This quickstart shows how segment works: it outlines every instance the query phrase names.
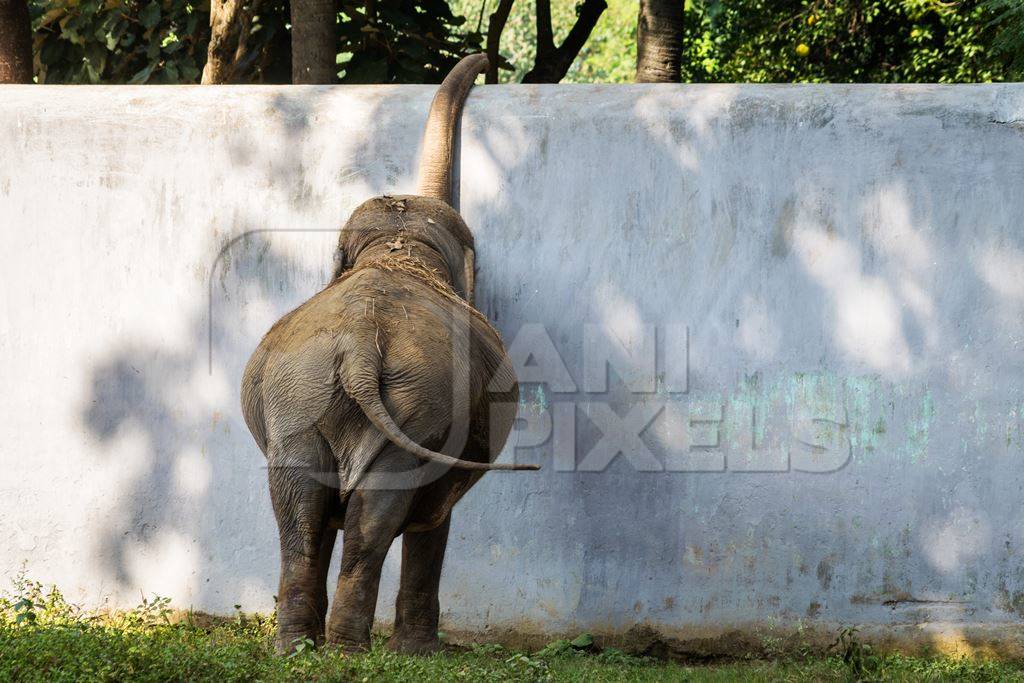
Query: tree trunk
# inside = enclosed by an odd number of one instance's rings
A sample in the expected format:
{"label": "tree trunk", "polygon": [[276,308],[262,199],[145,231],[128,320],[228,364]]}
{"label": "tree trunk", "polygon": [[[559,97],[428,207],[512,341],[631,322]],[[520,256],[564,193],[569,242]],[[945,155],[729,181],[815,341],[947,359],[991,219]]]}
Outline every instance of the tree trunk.
{"label": "tree trunk", "polygon": [[684,17],[684,3],[680,0],[640,0],[640,4],[637,27],[637,59],[636,82],[680,82]]}
{"label": "tree trunk", "polygon": [[550,0],[537,0],[537,49],[534,67],[523,78],[523,83],[557,83],[565,76],[572,63],[585,44],[598,20],[607,7],[605,0],[585,0],[579,9],[577,20],[560,46],[554,46],[551,21]]}
{"label": "tree trunk", "polygon": [[291,0],[292,83],[297,84],[315,84],[334,83],[337,78],[337,66],[336,59],[339,42],[336,12],[334,0]]}
{"label": "tree trunk", "polygon": [[253,0],[249,6],[243,6],[243,0],[211,0],[211,12],[210,16],[211,36],[208,48],[208,55],[202,76],[202,84],[221,84],[233,82],[237,75],[236,70],[239,63],[245,58],[248,38],[250,33],[253,16],[259,11],[259,0]]}
{"label": "tree trunk", "polygon": [[33,83],[33,67],[31,25],[27,0],[0,0],[0,83]]}

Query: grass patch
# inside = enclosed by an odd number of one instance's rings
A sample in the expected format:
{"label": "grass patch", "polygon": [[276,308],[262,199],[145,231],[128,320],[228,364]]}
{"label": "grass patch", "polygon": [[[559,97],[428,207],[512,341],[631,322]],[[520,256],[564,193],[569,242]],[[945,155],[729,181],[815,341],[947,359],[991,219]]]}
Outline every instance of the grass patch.
{"label": "grass patch", "polygon": [[399,656],[386,650],[378,640],[369,654],[348,657],[332,649],[317,650],[300,642],[291,657],[275,656],[272,646],[274,618],[238,613],[234,619],[202,624],[196,619],[174,619],[167,600],[144,601],[136,609],[109,615],[90,614],[66,602],[58,591],[19,578],[14,595],[0,599],[0,681],[245,681],[549,681],[846,681],[869,680],[918,681],[1024,681],[1024,671],[1018,664],[960,659],[877,656],[848,629],[833,656],[701,666],[689,666],[629,655],[611,648],[600,650],[586,634],[572,641],[556,641],[535,653],[508,650],[496,644],[459,648],[428,657]]}

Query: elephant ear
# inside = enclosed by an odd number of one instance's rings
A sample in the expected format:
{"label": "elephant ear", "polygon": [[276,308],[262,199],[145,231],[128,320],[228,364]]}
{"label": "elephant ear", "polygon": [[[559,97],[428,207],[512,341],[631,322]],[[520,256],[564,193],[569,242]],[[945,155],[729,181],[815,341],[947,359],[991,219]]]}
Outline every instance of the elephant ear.
{"label": "elephant ear", "polygon": [[464,270],[465,298],[470,305],[475,307],[475,252],[470,246],[463,246],[464,256],[464,261],[463,266]]}
{"label": "elephant ear", "polygon": [[345,264],[345,255],[344,250],[340,247],[338,247],[334,255],[334,268],[331,280],[332,282],[342,275],[346,269]]}

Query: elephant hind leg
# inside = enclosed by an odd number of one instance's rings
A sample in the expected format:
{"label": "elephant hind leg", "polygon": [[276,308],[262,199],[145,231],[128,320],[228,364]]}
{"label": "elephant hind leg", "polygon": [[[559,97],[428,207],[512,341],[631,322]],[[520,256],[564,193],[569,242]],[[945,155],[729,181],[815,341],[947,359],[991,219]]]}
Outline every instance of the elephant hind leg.
{"label": "elephant hind leg", "polygon": [[274,645],[279,653],[290,651],[296,639],[311,639],[315,644],[323,641],[327,603],[326,578],[336,533],[328,524],[329,512],[336,492],[333,486],[333,460],[326,442],[314,429],[291,437],[278,444],[271,444],[268,455],[268,475],[272,502],[279,529],[281,567],[278,597],[278,632]]}
{"label": "elephant hind leg", "polygon": [[437,527],[427,531],[416,532],[406,531],[403,535],[403,548],[400,587],[396,603],[395,631],[388,643],[388,648],[407,654],[429,654],[441,648],[438,636],[439,605],[438,594],[439,584],[450,524],[450,515]]}
{"label": "elephant hind leg", "polygon": [[[322,537],[316,584],[317,631],[313,641],[318,646],[324,645],[329,602],[327,588],[327,582],[332,557],[338,530],[330,525],[330,520],[326,520]],[[332,490],[331,495],[337,495]]]}
{"label": "elephant hind leg", "polygon": [[[341,567],[327,630],[327,642],[351,651],[367,650],[370,646],[370,634],[376,607],[381,569],[390,546],[406,522],[417,490],[411,483],[416,481],[400,474],[418,468],[420,464],[415,457],[389,443],[374,461],[369,473],[377,476],[364,478],[362,487],[358,487],[350,495],[345,513]],[[369,482],[376,482],[376,488],[369,487]],[[393,488],[384,488],[388,481]]]}

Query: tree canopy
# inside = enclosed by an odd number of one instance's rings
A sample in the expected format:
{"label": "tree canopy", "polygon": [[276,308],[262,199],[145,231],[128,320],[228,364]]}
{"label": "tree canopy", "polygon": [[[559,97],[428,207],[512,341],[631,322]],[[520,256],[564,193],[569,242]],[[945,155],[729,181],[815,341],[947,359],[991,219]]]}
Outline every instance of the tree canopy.
{"label": "tree canopy", "polygon": [[[686,0],[681,78],[685,82],[969,82],[1013,79],[1021,74],[1024,61],[1024,0]],[[192,0],[31,0],[36,77],[42,83],[198,83],[210,39],[209,4]],[[340,82],[367,83],[437,82],[462,54],[483,49],[488,15],[497,8],[498,0],[339,0],[338,9],[339,44],[337,62]],[[611,0],[563,80],[570,82],[632,82],[636,63],[637,0]],[[253,18],[234,80],[241,82],[288,82],[290,75],[288,4],[286,0],[247,0]],[[520,81],[534,67],[537,42],[535,0],[516,0],[500,38],[501,81]],[[552,38],[557,46],[564,40],[584,4],[572,0],[551,1]]]}

